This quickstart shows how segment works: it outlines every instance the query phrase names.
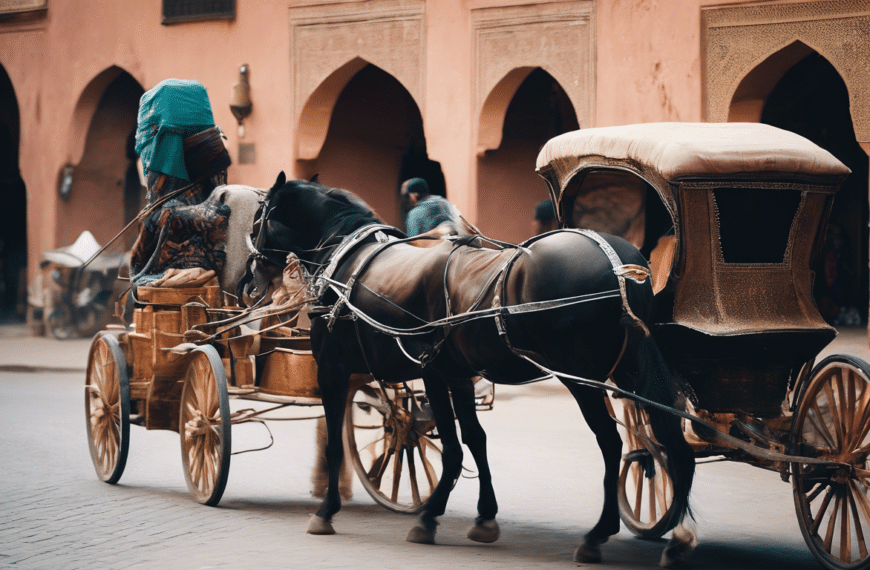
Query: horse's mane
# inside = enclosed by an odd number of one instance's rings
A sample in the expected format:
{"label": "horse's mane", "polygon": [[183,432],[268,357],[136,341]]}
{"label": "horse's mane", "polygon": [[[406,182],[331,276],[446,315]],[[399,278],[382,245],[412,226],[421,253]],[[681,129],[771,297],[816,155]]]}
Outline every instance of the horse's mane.
{"label": "horse's mane", "polygon": [[361,226],[376,223],[382,223],[373,210],[361,199],[350,191],[336,188],[329,188],[319,183],[300,180],[294,180],[271,188],[266,200],[271,203],[273,199],[283,192],[292,192],[298,208],[302,211],[323,210],[323,203],[324,199],[327,206],[326,212],[327,216],[321,227],[321,239],[324,244],[334,239],[348,235]]}

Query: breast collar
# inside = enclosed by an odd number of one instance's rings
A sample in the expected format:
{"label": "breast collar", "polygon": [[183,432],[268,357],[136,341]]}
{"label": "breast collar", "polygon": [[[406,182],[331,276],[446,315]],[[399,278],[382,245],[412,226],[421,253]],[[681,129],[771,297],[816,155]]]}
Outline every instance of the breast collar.
{"label": "breast collar", "polygon": [[405,239],[406,237],[401,231],[394,227],[384,224],[369,224],[359,228],[344,238],[340,244],[336,247],[330,257],[327,265],[315,275],[315,288],[319,297],[325,292],[339,265],[345,260],[346,256],[366,239],[374,234],[376,239],[380,243],[387,243],[391,238],[398,239]]}

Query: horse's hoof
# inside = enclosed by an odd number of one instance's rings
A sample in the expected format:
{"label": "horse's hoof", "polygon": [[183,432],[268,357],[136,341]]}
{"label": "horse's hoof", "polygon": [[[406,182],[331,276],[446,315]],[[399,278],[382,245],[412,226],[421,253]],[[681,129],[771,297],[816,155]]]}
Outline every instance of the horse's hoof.
{"label": "horse's hoof", "polygon": [[406,539],[409,542],[421,544],[435,544],[435,533],[427,531],[421,525],[415,525],[410,531]]}
{"label": "horse's hoof", "polygon": [[686,560],[698,544],[697,536],[687,528],[677,527],[674,531],[670,540],[662,555],[659,565],[665,568],[671,568]]}
{"label": "horse's hoof", "polygon": [[500,527],[495,519],[476,522],[474,526],[470,528],[467,534],[467,538],[474,541],[484,543],[491,543],[497,541],[500,536]]}
{"label": "horse's hoof", "polygon": [[312,515],[309,521],[307,532],[308,534],[317,535],[331,535],[336,533],[331,522],[316,515]]}
{"label": "horse's hoof", "polygon": [[573,561],[577,563],[599,563],[602,561],[601,548],[597,543],[591,542],[584,540],[575,551],[573,557]]}

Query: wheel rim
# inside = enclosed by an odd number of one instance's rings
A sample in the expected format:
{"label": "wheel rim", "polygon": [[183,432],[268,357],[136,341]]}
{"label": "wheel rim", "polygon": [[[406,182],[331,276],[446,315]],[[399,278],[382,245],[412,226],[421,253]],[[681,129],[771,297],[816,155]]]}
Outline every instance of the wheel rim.
{"label": "wheel rim", "polygon": [[126,362],[117,340],[112,336],[101,334],[96,337],[91,346],[86,376],[85,402],[86,424],[89,445],[92,461],[99,479],[110,484],[116,483],[120,478],[126,465],[129,443],[129,386],[126,373]]}
{"label": "wheel rim", "polygon": [[219,502],[227,482],[231,449],[229,408],[225,373],[220,358],[212,346],[198,348],[193,354],[185,375],[180,406],[179,430],[181,439],[182,459],[188,489],[198,502],[212,506]]}
{"label": "wheel rim", "polygon": [[798,463],[792,463],[794,497],[802,533],[812,552],[826,567],[839,570],[870,567],[867,542],[870,537],[870,471],[866,468],[870,445],[870,365],[858,358],[838,356],[826,359],[813,372],[810,383],[802,396],[792,427],[799,453],[850,465],[850,468],[830,468]]}
{"label": "wheel rim", "polygon": [[639,409],[629,402],[622,401],[622,420],[624,424],[623,434],[628,453],[624,456],[618,483],[618,500],[620,516],[625,525],[637,536],[652,539],[661,537],[667,530],[667,526],[673,501],[673,485],[665,467],[665,459],[657,444],[642,440],[641,436],[655,442],[646,412]]}
{"label": "wheel rim", "polygon": [[441,476],[441,444],[435,433],[434,423],[426,413],[428,407],[423,389],[407,391],[404,387],[389,387],[384,392],[376,382],[356,388],[350,395],[346,412],[344,436],[350,459],[364,488],[376,502],[395,512],[410,513],[419,512],[435,488]]}

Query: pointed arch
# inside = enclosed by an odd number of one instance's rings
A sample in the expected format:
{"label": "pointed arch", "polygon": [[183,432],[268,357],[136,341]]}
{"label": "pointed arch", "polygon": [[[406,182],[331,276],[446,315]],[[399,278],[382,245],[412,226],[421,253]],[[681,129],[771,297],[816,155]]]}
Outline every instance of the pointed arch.
{"label": "pointed arch", "polygon": [[504,75],[484,100],[480,117],[480,130],[478,134],[477,183],[477,225],[484,234],[508,241],[519,242],[531,236],[531,222],[536,202],[549,198],[547,188],[535,172],[535,160],[542,145],[554,136],[580,127],[574,104],[560,82],[542,67],[522,67],[513,69]]}
{"label": "pointed arch", "polygon": [[742,78],[733,93],[728,112],[728,122],[759,122],[761,117],[764,105],[772,91],[785,74],[795,65],[809,55],[818,51],[799,40],[795,41],[769,54]]}
{"label": "pointed arch", "polygon": [[517,91],[523,82],[536,67],[530,66],[523,66],[512,69],[494,86],[483,103],[479,117],[477,153],[479,157],[488,150],[494,150],[500,146],[503,135],[503,126],[507,110]]}
{"label": "pointed arch", "polygon": [[28,208],[27,189],[19,169],[20,135],[20,110],[13,84],[3,65],[0,63],[0,180],[2,184],[3,205],[0,209],[0,239],[3,243],[0,252],[0,319],[22,320],[25,314],[18,312],[19,307],[25,306],[24,300],[26,295],[25,289],[20,287],[22,274],[27,269],[27,212]]}
{"label": "pointed arch", "polygon": [[133,138],[136,128],[139,102],[144,91],[142,85],[130,74],[118,66],[111,66],[94,77],[85,88],[77,101],[73,114],[67,164],[58,166],[58,188],[64,187],[63,198],[56,203],[55,243],[71,244],[84,229],[90,230],[99,242],[104,243],[114,236],[141,206],[141,190],[135,170],[135,157]]}
{"label": "pointed arch", "polygon": [[300,114],[297,130],[297,160],[311,160],[317,158],[326,139],[333,110],[339,97],[351,79],[369,63],[360,57],[355,57],[331,73],[311,94],[306,101]]}
{"label": "pointed arch", "polygon": [[[308,160],[297,155],[295,175],[306,179],[318,173],[321,182],[328,186],[350,188],[372,206],[387,223],[400,227],[404,218],[404,200],[399,193],[401,182],[410,177],[421,177],[427,180],[433,193],[444,194],[444,180],[440,165],[428,157],[422,114],[416,100],[401,81],[383,68],[357,58],[329,77],[330,86],[319,85],[324,95],[320,101],[309,101],[312,115],[301,118],[317,135],[316,149]],[[350,74],[362,62],[362,68]]]}
{"label": "pointed arch", "polygon": [[111,83],[121,75],[127,72],[120,67],[112,65],[95,76],[87,85],[80,95],[73,113],[72,124],[70,130],[69,153],[68,160],[69,164],[77,164],[81,160],[85,147],[86,138],[92,118],[104,93]]}

